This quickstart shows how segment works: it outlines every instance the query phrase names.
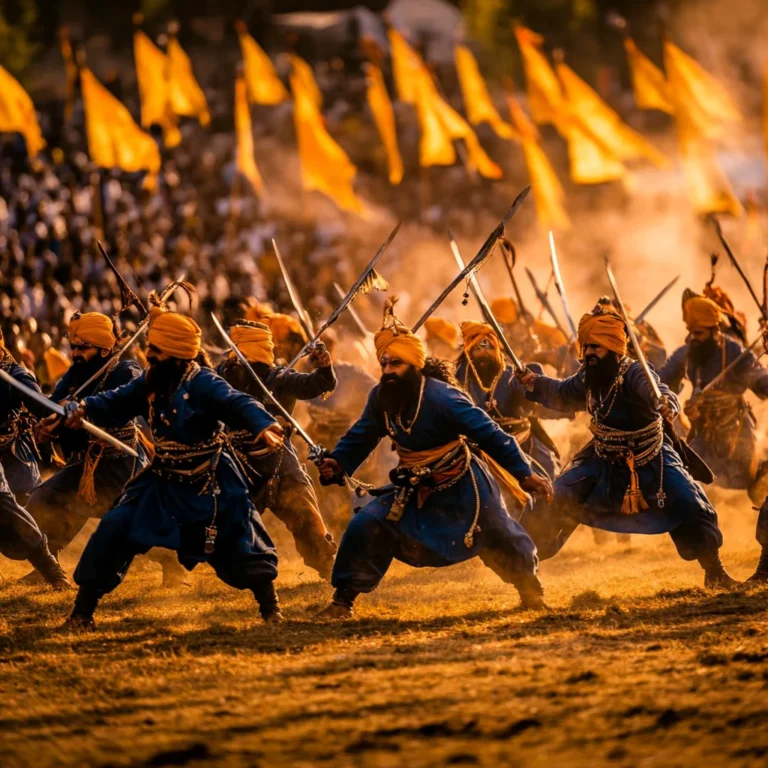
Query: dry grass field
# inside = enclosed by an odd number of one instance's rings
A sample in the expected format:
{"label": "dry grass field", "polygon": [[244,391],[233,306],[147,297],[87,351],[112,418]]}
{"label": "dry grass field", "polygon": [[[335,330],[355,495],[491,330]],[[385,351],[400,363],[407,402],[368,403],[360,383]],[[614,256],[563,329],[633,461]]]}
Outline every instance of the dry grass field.
{"label": "dry grass field", "polygon": [[[745,588],[733,593],[705,593],[697,565],[680,562],[666,537],[634,539],[630,550],[613,540],[596,548],[590,531],[579,531],[562,554],[541,568],[551,611],[522,613],[515,594],[477,561],[444,570],[394,568],[377,594],[360,598],[356,619],[341,623],[316,623],[311,616],[328,601],[330,590],[286,556],[279,583],[287,621],[279,627],[261,625],[252,599],[220,585],[207,567],[194,572],[187,587],[163,590],[157,565],[138,561],[124,585],[102,603],[97,632],[79,635],[59,630],[73,598],[14,584],[23,569],[7,561],[0,561],[0,760],[3,768],[22,766],[413,766],[743,766],[768,764],[768,588]],[[752,537],[754,514],[742,498],[722,515],[726,537],[723,559],[735,577],[750,575],[758,552]]]}

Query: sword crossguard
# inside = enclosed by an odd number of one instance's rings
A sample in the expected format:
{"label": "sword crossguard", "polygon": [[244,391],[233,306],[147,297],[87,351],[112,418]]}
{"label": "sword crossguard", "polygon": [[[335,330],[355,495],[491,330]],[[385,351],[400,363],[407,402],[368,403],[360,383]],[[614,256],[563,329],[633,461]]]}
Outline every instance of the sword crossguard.
{"label": "sword crossguard", "polygon": [[328,452],[322,445],[318,444],[312,446],[309,450],[308,456],[309,460],[319,466],[328,456]]}

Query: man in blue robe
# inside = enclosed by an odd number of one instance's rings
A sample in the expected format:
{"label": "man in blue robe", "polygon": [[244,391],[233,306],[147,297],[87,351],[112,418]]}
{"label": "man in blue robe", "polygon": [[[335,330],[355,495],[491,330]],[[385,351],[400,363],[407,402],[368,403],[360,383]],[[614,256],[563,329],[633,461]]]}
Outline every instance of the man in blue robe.
{"label": "man in blue robe", "polygon": [[331,580],[335,590],[332,604],[319,616],[333,618],[349,617],[356,596],[375,590],[394,558],[416,567],[444,567],[477,556],[519,591],[524,607],[543,607],[542,589],[538,579],[536,549],[526,531],[507,513],[496,478],[502,479],[521,502],[527,493],[547,495],[551,493],[550,481],[536,475],[514,439],[503,431],[458,388],[447,361],[427,360],[423,343],[392,316],[374,339],[382,372],[381,383],[372,390],[361,418],[347,432],[320,468],[322,482],[341,482],[352,474],[383,438],[390,438],[401,462],[391,474],[393,482],[351,519],[340,544]]}
{"label": "man in blue robe", "polygon": [[151,426],[155,456],[149,466],[130,481],[115,505],[106,513],[85,548],[74,576],[80,589],[68,624],[73,627],[93,627],[93,614],[100,599],[121,584],[134,557],[158,546],[177,551],[180,564],[190,570],[199,562],[208,562],[223,581],[234,588],[252,590],[265,621],[282,619],[273,582],[277,574],[277,554],[250,497],[250,490],[241,468],[229,449],[221,425],[248,430],[259,437],[267,449],[282,442],[282,430],[271,415],[251,397],[232,389],[211,367],[200,347],[201,331],[193,319],[154,307],[148,333],[148,371],[121,387],[67,405],[67,427],[76,427],[85,416],[103,427],[114,427],[142,415]]}
{"label": "man in blue robe", "polygon": [[627,337],[624,323],[611,307],[599,303],[593,312],[583,316],[579,325],[579,342],[583,358],[582,368],[574,375],[561,381],[529,372],[519,375],[532,401],[556,410],[587,410],[592,417],[591,430],[595,438],[581,451],[555,482],[555,503],[524,512],[521,522],[536,543],[542,560],[555,556],[579,524],[619,533],[648,534],[669,533],[683,560],[698,560],[704,570],[707,587],[730,587],[736,583],[724,570],[718,551],[723,541],[715,512],[701,486],[689,474],[665,424],[679,414],[679,402],[666,386],[659,382],[664,402],[656,403],[651,386],[640,364],[627,356]]}
{"label": "man in blue robe", "polygon": [[[476,406],[483,409],[506,433],[514,436],[520,447],[538,468],[554,479],[560,471],[560,461],[557,449],[536,416],[537,407],[527,399],[524,387],[515,377],[513,367],[505,363],[501,345],[492,327],[485,323],[466,321],[461,324],[461,332],[464,345],[456,367],[457,379]],[[540,374],[544,372],[539,364],[532,364],[529,369]]]}
{"label": "man in blue robe", "polygon": [[[267,483],[262,481],[266,458],[258,448],[254,449],[254,435],[245,428],[229,429],[231,443],[248,476],[255,484],[254,504],[262,515],[267,508],[284,523],[294,538],[295,546],[305,563],[319,573],[322,578],[329,580],[337,547],[325,525],[311,479],[299,460],[292,442],[288,439],[270,458],[271,471]],[[309,362],[316,369],[310,373],[303,373],[275,364],[273,334],[266,324],[241,320],[230,329],[230,336],[265,385],[288,412],[292,414],[297,400],[306,400],[331,394],[337,384],[330,356],[323,345],[318,345],[309,356]],[[218,371],[231,386],[252,396],[279,420],[279,412],[233,354],[219,365]]]}
{"label": "man in blue robe", "polygon": [[754,503],[760,503],[768,490],[765,482],[757,482],[766,471],[759,472],[755,415],[744,397],[748,389],[761,399],[768,398],[768,373],[751,352],[715,386],[705,392],[701,391],[745,350],[741,343],[725,333],[726,323],[720,308],[712,299],[685,291],[683,313],[688,332],[686,344],[676,350],[659,372],[660,379],[675,392],[680,394],[686,379],[693,387],[692,399],[684,406],[691,423],[691,430],[688,437],[691,446],[713,469],[719,485],[725,488],[747,490]]}

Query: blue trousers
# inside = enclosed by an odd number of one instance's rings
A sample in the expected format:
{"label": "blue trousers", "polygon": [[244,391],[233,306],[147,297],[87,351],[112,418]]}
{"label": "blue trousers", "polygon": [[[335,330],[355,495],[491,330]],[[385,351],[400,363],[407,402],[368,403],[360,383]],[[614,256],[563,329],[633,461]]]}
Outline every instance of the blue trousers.
{"label": "blue trousers", "polygon": [[25,509],[18,504],[8,484],[2,465],[0,463],[0,553],[9,559],[20,560],[29,559],[32,552],[43,545],[44,537],[34,520]]}

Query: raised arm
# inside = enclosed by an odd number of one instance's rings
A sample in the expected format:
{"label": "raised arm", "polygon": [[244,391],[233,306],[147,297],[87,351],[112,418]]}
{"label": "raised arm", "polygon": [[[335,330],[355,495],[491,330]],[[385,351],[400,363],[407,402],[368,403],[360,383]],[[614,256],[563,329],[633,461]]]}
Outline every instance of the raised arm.
{"label": "raised arm", "polygon": [[507,434],[480,408],[476,407],[464,393],[457,389],[450,393],[445,404],[441,409],[441,418],[455,426],[457,432],[465,436],[515,477],[519,481],[523,481],[533,473],[530,463],[515,439]]}
{"label": "raised arm", "polygon": [[111,428],[121,427],[134,418],[141,416],[146,418],[148,414],[148,393],[144,373],[119,387],[84,399],[85,417],[100,426]]}
{"label": "raised arm", "polygon": [[286,394],[297,400],[309,400],[334,391],[336,387],[337,382],[333,367],[331,365],[324,367],[320,367],[310,373],[303,373],[287,368],[281,369],[275,377],[273,385],[275,394],[279,398],[281,394]]}
{"label": "raised arm", "polygon": [[[658,411],[659,407],[649,381],[640,364],[635,362],[628,369],[625,375],[629,396],[645,405],[652,411]],[[676,417],[680,411],[679,401],[677,397],[666,384],[662,382],[657,373],[651,369],[651,375],[655,380],[661,392],[667,403],[668,412],[666,415],[670,418]]]}
{"label": "raised arm", "polygon": [[[39,418],[47,416],[52,412],[32,399],[24,396],[20,391],[3,382],[3,386],[6,390],[11,403],[14,410],[18,410],[22,404],[33,414]],[[13,364],[9,371],[10,375],[28,388],[42,395],[41,390],[34,375],[25,368],[17,364]]]}
{"label": "raised arm", "polygon": [[669,387],[674,393],[679,394],[682,390],[685,377],[688,354],[688,347],[685,345],[675,351],[658,371],[658,375],[661,381]]}
{"label": "raised arm", "polygon": [[362,415],[347,431],[341,438],[329,456],[338,463],[347,475],[352,475],[355,471],[375,449],[380,441],[385,435],[385,429],[377,414],[376,401],[378,386],[371,391]]}
{"label": "raised arm", "polygon": [[196,404],[213,417],[233,429],[246,429],[255,435],[259,435],[268,427],[276,423],[274,417],[257,401],[252,397],[231,387],[223,378],[212,372],[200,372],[192,381],[191,394],[195,399]]}
{"label": "raised arm", "polygon": [[581,370],[574,375],[562,380],[543,376],[536,377],[533,385],[533,389],[526,392],[526,398],[554,411],[569,412],[586,410],[586,392]]}

